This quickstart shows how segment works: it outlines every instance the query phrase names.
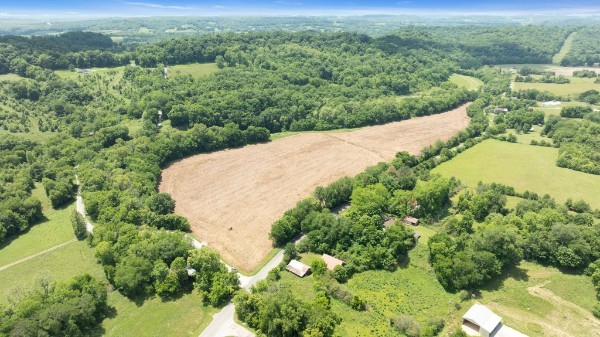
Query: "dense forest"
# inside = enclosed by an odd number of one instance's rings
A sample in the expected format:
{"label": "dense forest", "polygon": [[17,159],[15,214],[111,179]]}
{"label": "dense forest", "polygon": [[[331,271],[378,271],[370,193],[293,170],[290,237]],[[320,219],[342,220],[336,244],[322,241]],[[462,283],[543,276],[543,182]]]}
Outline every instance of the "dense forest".
{"label": "dense forest", "polygon": [[600,33],[600,28],[596,26],[589,26],[591,27],[586,27],[578,31],[573,40],[572,46],[566,56],[561,60],[561,65],[566,66],[591,66],[600,63],[600,43],[598,40],[598,36]]}

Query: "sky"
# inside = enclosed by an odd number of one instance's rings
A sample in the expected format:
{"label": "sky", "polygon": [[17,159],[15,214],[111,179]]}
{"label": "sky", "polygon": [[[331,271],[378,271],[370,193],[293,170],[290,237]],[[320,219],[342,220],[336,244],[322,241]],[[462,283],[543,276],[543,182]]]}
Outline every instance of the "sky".
{"label": "sky", "polygon": [[245,0],[120,0],[0,0],[0,18],[47,16],[81,17],[92,16],[154,16],[227,15],[353,15],[376,14],[414,14],[418,15],[439,14],[536,15],[540,14],[561,15],[600,15],[600,0],[583,0],[579,1],[561,0],[497,0],[493,1],[459,0],[451,1],[429,0],[275,0],[268,1]]}

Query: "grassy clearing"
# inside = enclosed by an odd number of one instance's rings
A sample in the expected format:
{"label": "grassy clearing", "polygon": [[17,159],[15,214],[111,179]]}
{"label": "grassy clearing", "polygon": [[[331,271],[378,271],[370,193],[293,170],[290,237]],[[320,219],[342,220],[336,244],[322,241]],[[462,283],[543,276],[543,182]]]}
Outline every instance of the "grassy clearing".
{"label": "grassy clearing", "polygon": [[532,337],[553,336],[597,336],[594,332],[599,323],[592,318],[590,311],[595,301],[595,295],[590,278],[585,276],[564,274],[555,268],[546,267],[530,262],[524,262],[518,267],[505,272],[504,277],[490,283],[481,293],[481,297],[478,301],[488,306],[502,317],[506,324]]}
{"label": "grassy clearing", "polygon": [[557,167],[555,163],[558,153],[558,149],[503,142],[489,139],[462,153],[453,159],[442,164],[433,170],[433,173],[439,173],[445,176],[454,176],[458,178],[469,187],[475,187],[478,181],[503,183],[514,187],[520,191],[529,190],[541,194],[548,193],[559,202],[564,202],[567,198],[584,199],[594,208],[600,208],[600,198],[598,194],[600,190],[600,176]]}
{"label": "grassy clearing", "polygon": [[200,78],[209,75],[219,70],[215,63],[193,63],[190,64],[170,66],[168,72],[170,74],[178,75],[179,74],[189,74],[196,78]]}
{"label": "grassy clearing", "polygon": [[10,295],[34,288],[39,279],[49,279],[55,281],[64,280],[83,273],[88,273],[100,279],[105,278],[102,269],[96,262],[93,249],[89,247],[86,242],[74,242],[58,249],[36,257],[13,266],[4,270],[0,271],[0,283],[2,286],[0,292],[0,303],[6,303]]}
{"label": "grassy clearing", "polygon": [[18,81],[26,78],[24,78],[16,74],[8,73],[10,74],[4,74],[0,75],[0,81]]}
{"label": "grassy clearing", "polygon": [[532,83],[514,82],[514,89],[515,91],[527,89],[536,89],[542,91],[547,91],[554,94],[564,96],[570,96],[571,98],[575,98],[582,93],[589,90],[600,90],[600,84],[594,84],[595,78],[582,78],[568,77],[571,81],[571,83],[567,84],[539,83]]}
{"label": "grassy clearing", "polygon": [[466,88],[468,90],[478,90],[483,85],[482,81],[476,78],[469,76],[461,75],[457,74],[453,74],[450,78],[450,81],[460,87]]}
{"label": "grassy clearing", "polygon": [[198,294],[187,294],[174,301],[163,301],[156,297],[145,301],[140,307],[116,291],[109,294],[109,304],[116,309],[116,317],[105,319],[102,326],[104,336],[130,336],[134,334],[138,336],[198,336],[202,331],[212,320],[212,315],[216,313],[217,309],[203,306]]}
{"label": "grassy clearing", "polygon": [[74,238],[73,230],[69,218],[71,211],[75,207],[73,203],[59,210],[55,210],[50,207],[50,203],[44,192],[43,187],[38,183],[32,194],[42,202],[43,209],[46,220],[34,225],[26,232],[0,245],[0,267],[39,252],[70,240]]}
{"label": "grassy clearing", "polygon": [[578,32],[572,32],[567,38],[564,42],[562,46],[560,52],[553,56],[553,64],[557,65],[561,65],[559,64],[569,51],[571,49],[573,40],[577,33]]}
{"label": "grassy clearing", "polygon": [[56,70],[55,73],[59,76],[64,79],[71,79],[75,80],[79,78],[84,76],[88,76],[96,74],[100,74],[103,75],[111,71],[115,71],[118,73],[122,73],[125,69],[124,65],[119,67],[96,68],[90,68],[93,72],[93,73],[89,75],[77,73],[76,71],[64,70]]}

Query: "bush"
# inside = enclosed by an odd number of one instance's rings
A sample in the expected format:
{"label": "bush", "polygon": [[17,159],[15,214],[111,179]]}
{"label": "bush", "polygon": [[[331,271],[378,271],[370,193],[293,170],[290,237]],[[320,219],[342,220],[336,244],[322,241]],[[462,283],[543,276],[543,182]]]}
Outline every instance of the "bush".
{"label": "bush", "polygon": [[393,320],[392,326],[409,337],[416,337],[420,336],[420,329],[418,323],[411,317],[407,315],[401,315]]}

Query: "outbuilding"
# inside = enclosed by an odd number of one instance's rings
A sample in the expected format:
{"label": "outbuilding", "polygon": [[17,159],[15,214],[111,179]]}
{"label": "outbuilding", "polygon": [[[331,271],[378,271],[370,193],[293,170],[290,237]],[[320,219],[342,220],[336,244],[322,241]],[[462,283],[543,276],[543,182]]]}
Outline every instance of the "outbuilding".
{"label": "outbuilding", "polygon": [[501,114],[509,112],[507,108],[494,108],[493,112],[496,114]]}
{"label": "outbuilding", "polygon": [[411,216],[407,216],[403,219],[403,223],[407,225],[416,226],[418,226],[419,222],[419,219]]}
{"label": "outbuilding", "polygon": [[345,264],[343,263],[345,262],[332,256],[327,254],[323,254],[322,257],[327,266],[327,269],[333,271],[336,266]]}
{"label": "outbuilding", "polygon": [[291,260],[289,264],[288,264],[286,268],[287,270],[301,278],[305,276],[309,273],[310,269],[310,267],[296,260]]}
{"label": "outbuilding", "polygon": [[484,305],[476,303],[463,315],[463,321],[462,328],[469,336],[494,337],[527,337],[527,336],[509,327],[502,324],[502,318],[494,313]]}

